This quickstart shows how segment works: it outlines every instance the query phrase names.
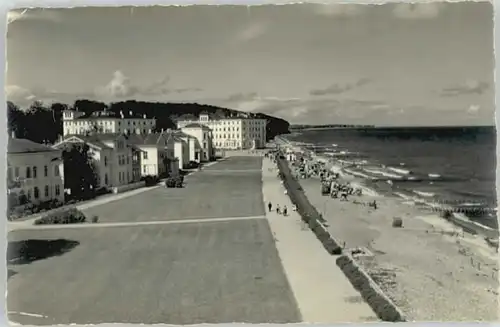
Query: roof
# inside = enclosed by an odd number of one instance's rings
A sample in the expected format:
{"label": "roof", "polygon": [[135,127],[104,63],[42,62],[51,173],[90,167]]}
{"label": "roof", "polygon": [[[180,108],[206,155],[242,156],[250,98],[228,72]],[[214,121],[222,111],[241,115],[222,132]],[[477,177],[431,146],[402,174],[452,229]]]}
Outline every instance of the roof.
{"label": "roof", "polygon": [[12,154],[31,153],[54,152],[58,150],[48,146],[41,144],[37,143],[27,139],[9,138],[8,142],[8,146],[7,153]]}
{"label": "roof", "polygon": [[116,118],[121,119],[121,113],[123,113],[123,119],[154,119],[148,117],[144,118],[144,114],[137,113],[129,111],[125,111],[119,112],[110,111],[104,110],[106,111],[97,111],[89,113],[85,113],[84,115],[74,118],[79,120],[84,119],[84,120],[97,119],[104,119],[108,118],[110,119],[114,119]]}
{"label": "roof", "polygon": [[210,128],[202,124],[198,123],[190,123],[183,127],[184,128],[195,128],[210,129]]}
{"label": "roof", "polygon": [[69,143],[68,141],[72,138],[76,138],[82,140],[82,142],[90,144],[102,149],[110,149],[112,148],[104,143],[106,141],[114,140],[118,138],[120,134],[100,134],[98,135],[67,135],[61,143]]}
{"label": "roof", "polygon": [[126,137],[129,143],[133,144],[134,145],[157,145],[160,141],[163,135],[162,133],[153,133],[151,134],[131,134],[127,136]]}

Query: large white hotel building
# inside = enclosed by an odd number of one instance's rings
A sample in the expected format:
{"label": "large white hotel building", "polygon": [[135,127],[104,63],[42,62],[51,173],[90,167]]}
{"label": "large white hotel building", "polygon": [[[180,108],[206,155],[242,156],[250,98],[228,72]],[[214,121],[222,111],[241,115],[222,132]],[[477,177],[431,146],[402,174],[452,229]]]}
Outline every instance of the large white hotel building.
{"label": "large white hotel building", "polygon": [[108,111],[100,111],[87,115],[82,112],[71,110],[65,110],[63,113],[63,135],[82,135],[97,128],[97,132],[109,134],[110,133],[150,134],[156,125],[156,119],[135,114],[131,111],[127,113],[121,112],[118,114]]}
{"label": "large white hotel building", "polygon": [[213,140],[212,141],[215,149],[242,149],[261,148],[265,146],[266,142],[266,131],[267,119],[262,119],[238,117],[216,119],[212,119],[206,114],[201,114],[198,120],[181,120],[177,121],[177,128],[182,128],[190,124],[196,123],[209,127],[212,131]]}

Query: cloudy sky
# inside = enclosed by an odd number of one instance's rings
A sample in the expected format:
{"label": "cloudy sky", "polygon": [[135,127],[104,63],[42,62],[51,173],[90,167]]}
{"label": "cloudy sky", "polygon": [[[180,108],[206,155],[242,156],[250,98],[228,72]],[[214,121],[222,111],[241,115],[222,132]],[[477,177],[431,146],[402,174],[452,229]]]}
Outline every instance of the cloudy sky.
{"label": "cloudy sky", "polygon": [[213,104],[246,111],[258,111],[282,117],[293,123],[360,123],[384,125],[494,124],[494,95],[493,6],[486,2],[447,3],[366,5],[315,5],[311,4],[252,6],[212,6],[43,9],[19,10],[10,13],[7,38],[7,98],[21,106],[29,105],[33,100],[71,102],[78,98],[89,98],[109,102],[130,99],[171,102],[195,102]]}

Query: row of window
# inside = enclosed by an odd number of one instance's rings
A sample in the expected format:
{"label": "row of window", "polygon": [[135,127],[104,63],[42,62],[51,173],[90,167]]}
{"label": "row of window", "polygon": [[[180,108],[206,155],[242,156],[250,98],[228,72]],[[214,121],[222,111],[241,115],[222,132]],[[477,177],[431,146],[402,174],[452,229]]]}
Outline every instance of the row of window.
{"label": "row of window", "polygon": [[[67,121],[64,123],[70,126],[83,126],[94,125],[94,124],[103,126],[108,125],[108,126],[115,122],[107,121],[98,121],[81,120],[77,121]],[[142,120],[140,121],[127,121],[127,125],[134,125],[132,126],[141,125],[153,125],[155,124],[154,120]],[[121,126],[121,121],[118,121],[118,125]]]}
{"label": "row of window", "polygon": [[[38,187],[34,187],[33,189],[33,193],[32,195],[31,189],[27,189],[26,192],[26,193],[28,200],[31,200],[33,196],[34,199],[39,199],[40,197],[40,191]],[[50,195],[50,187],[49,185],[45,185],[44,190],[44,198],[48,198]],[[55,190],[55,196],[59,196],[61,193],[61,189],[60,185],[55,185],[54,192]]]}
{"label": "row of window", "polygon": [[[221,135],[215,134],[215,138],[216,140],[221,139],[234,139],[241,138],[241,135],[235,134],[223,134]],[[263,138],[263,137],[262,133],[250,133],[244,135],[243,138]]]}
{"label": "row of window", "polygon": [[127,166],[130,162],[130,157],[126,155],[119,155],[118,160],[119,158],[119,165],[123,165],[127,164]]}
{"label": "row of window", "polygon": [[[128,182],[130,179],[130,173],[127,171],[125,175],[125,172],[119,172],[119,182],[121,183]],[[126,179],[125,178],[126,175]]]}
{"label": "row of window", "polygon": [[[36,166],[27,166],[29,167],[25,167],[25,173],[24,178],[37,178],[38,176],[38,167]],[[8,175],[11,179],[15,178],[22,177],[20,173],[20,167],[9,167],[8,170]],[[49,177],[49,166],[45,165],[43,168],[43,176],[45,177]],[[59,166],[53,166],[54,170],[53,173],[54,177],[59,177],[60,175]]]}

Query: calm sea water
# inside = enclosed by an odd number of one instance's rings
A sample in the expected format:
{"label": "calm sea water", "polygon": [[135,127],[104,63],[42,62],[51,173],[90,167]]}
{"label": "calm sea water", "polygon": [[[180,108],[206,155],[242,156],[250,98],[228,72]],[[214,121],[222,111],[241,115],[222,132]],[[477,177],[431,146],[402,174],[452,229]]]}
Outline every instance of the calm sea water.
{"label": "calm sea water", "polygon": [[[356,164],[350,171],[366,179],[367,183],[382,193],[391,193],[400,197],[417,199],[428,202],[444,203],[456,206],[479,205],[491,208],[496,208],[495,172],[496,168],[496,132],[494,127],[427,127],[425,128],[387,128],[365,129],[338,129],[307,131],[286,136],[288,140],[306,143],[317,152]],[[490,227],[498,228],[496,217],[493,211],[489,216],[472,218],[480,223]]]}

